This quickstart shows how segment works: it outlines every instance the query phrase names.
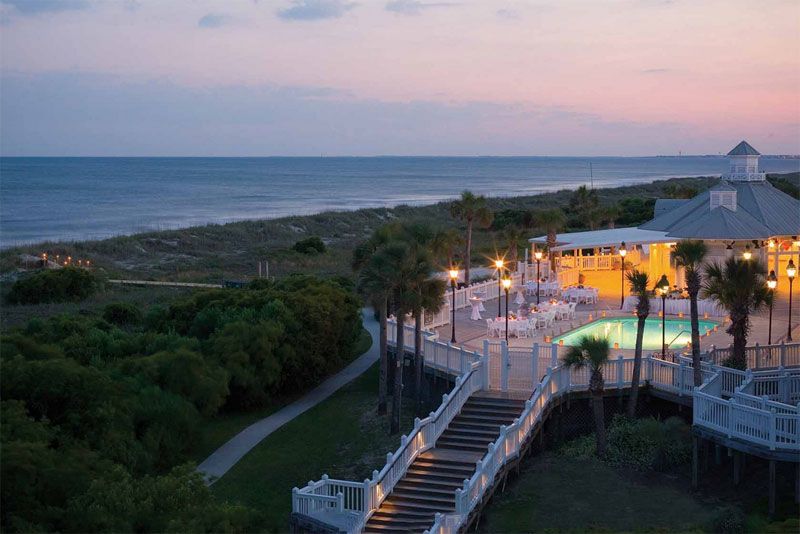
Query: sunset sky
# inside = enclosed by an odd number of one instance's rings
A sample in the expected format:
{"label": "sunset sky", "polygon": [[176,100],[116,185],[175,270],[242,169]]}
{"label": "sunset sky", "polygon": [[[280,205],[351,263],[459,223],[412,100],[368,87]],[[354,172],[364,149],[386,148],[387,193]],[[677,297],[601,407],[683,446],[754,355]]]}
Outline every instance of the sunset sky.
{"label": "sunset sky", "polygon": [[0,94],[0,149],[3,155],[412,155],[635,155],[720,153],[746,138],[763,153],[800,153],[800,3],[796,0],[711,0],[529,1],[302,0],[182,1],[3,0],[0,5],[2,62]]}

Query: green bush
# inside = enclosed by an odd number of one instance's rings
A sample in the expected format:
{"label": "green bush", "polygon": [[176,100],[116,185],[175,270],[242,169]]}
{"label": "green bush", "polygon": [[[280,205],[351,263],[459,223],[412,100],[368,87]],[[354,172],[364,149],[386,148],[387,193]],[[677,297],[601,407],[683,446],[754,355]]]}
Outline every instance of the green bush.
{"label": "green bush", "polygon": [[745,532],[745,525],[746,517],[740,509],[735,507],[730,506],[722,508],[716,513],[709,526],[709,531],[718,534],[740,534]]}
{"label": "green bush", "polygon": [[135,304],[122,302],[108,304],[104,309],[103,315],[104,321],[120,326],[137,326],[143,321],[143,315],[141,311]]}
{"label": "green bush", "polygon": [[8,304],[35,304],[74,301],[80,301],[94,294],[98,289],[100,285],[98,277],[88,270],[74,267],[67,267],[60,269],[39,271],[16,281],[12,286],[7,296]]}
{"label": "green bush", "polygon": [[313,254],[324,253],[326,250],[326,246],[320,237],[314,236],[298,241],[292,247],[294,251],[305,254]]}
{"label": "green bush", "polygon": [[[614,416],[607,433],[607,453],[604,460],[614,465],[628,467],[640,470],[665,470],[686,464],[690,460],[691,448],[690,427],[679,417],[671,417],[663,421],[659,421],[653,418],[631,419],[619,414]],[[561,447],[560,454],[575,458],[587,458],[594,455],[595,447],[594,435],[588,435],[573,440]]]}

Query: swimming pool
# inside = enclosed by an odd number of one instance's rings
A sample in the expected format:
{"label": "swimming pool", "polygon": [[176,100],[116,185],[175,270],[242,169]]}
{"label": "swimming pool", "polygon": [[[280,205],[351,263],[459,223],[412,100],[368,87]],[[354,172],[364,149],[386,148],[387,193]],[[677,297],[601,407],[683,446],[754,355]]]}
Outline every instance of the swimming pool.
{"label": "swimming pool", "polygon": [[[562,339],[565,345],[574,345],[583,336],[600,337],[607,338],[612,348],[616,342],[621,349],[635,349],[638,318],[632,317],[630,318],[606,318],[595,321],[554,339],[557,344]],[[684,347],[691,339],[691,324],[689,319],[665,319],[665,341],[672,348]],[[645,327],[643,343],[643,350],[660,350],[662,337],[661,318],[647,318]],[[718,324],[707,320],[699,320],[699,329],[701,336]]]}

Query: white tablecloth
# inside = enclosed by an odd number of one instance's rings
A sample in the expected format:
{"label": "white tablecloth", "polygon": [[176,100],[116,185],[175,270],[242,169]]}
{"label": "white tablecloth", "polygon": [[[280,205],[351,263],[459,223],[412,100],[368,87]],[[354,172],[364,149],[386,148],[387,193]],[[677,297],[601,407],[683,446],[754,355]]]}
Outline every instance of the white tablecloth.
{"label": "white tablecloth", "polygon": [[521,290],[517,292],[516,297],[514,302],[519,305],[525,303],[526,301],[522,291]]}
{"label": "white tablecloth", "polygon": [[573,297],[581,301],[589,301],[596,302],[598,298],[598,289],[596,288],[585,287],[585,288],[570,287],[562,289],[562,296],[566,301]]}
{"label": "white tablecloth", "polygon": [[[709,316],[720,317],[726,316],[728,312],[715,301],[710,299],[698,299],[698,313],[701,318],[707,313]],[[676,315],[681,312],[688,317],[690,313],[690,303],[689,299],[672,299],[668,298],[666,301],[666,315]],[[623,306],[623,311],[632,312],[636,307],[638,303],[638,297],[634,296],[627,296],[624,301]],[[651,312],[656,313],[661,312],[661,297],[651,297],[650,302]]]}
{"label": "white tablecloth", "polygon": [[[548,295],[553,295],[557,293],[559,289],[559,285],[558,281],[549,281],[545,282],[539,282],[539,289],[541,294]],[[537,282],[535,281],[528,281],[525,285],[526,291],[530,294],[536,295],[537,286]]]}
{"label": "white tablecloth", "polygon": [[470,320],[482,320],[480,313],[481,302],[470,299],[472,308]]}
{"label": "white tablecloth", "polygon": [[481,311],[485,311],[485,308],[483,304],[483,298],[478,296],[474,296],[469,299],[470,303],[473,307],[477,306],[478,310]]}

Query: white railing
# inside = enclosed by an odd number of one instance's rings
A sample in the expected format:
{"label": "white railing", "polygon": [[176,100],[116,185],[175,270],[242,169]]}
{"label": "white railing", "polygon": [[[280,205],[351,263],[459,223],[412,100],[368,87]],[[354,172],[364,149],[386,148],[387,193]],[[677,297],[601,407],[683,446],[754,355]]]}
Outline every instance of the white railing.
{"label": "white railing", "polygon": [[[471,395],[480,390],[497,389],[525,389],[528,383],[536,385],[521,415],[511,425],[502,427],[499,436],[478,463],[475,473],[455,493],[455,513],[437,515],[431,533],[455,533],[461,528],[473,509],[494,482],[497,473],[509,461],[517,457],[537,424],[541,423],[550,402],[564,394],[588,389],[590,374],[588,369],[569,368],[557,364],[562,347],[534,345],[530,350],[509,349],[505,342],[485,343],[483,355],[437,340],[427,332],[422,347],[426,366],[459,375],[452,391],[444,397],[440,407],[423,420],[416,419],[411,434],[402,437],[399,449],[387,455],[386,465],[362,483],[329,479],[325,476],[301,489],[293,489],[293,511],[319,518],[320,514],[338,512],[337,524],[346,524],[348,532],[361,531],[370,516],[390,493],[419,454],[431,448]],[[702,370],[703,386],[693,387],[693,370],[689,358],[680,358],[677,363],[661,360],[650,355],[642,359],[640,381],[657,389],[681,396],[693,396],[694,424],[774,450],[800,450],[800,405],[793,406],[779,401],[784,400],[800,401],[800,370],[746,372],[720,367],[704,361]],[[606,362],[602,370],[606,390],[630,387],[635,359],[620,355]],[[413,347],[414,327],[407,325],[405,330],[410,339],[407,346]],[[390,333],[395,333],[396,324],[389,320]],[[541,368],[546,369],[543,380],[537,381]],[[388,338],[394,345],[394,335]]]}
{"label": "white railing", "polygon": [[[577,269],[581,271],[619,270],[621,266],[621,256],[608,254],[606,255],[574,256],[563,256],[556,259],[557,265],[557,270],[568,269]],[[632,251],[626,258],[626,263],[639,263],[639,258],[638,253]]]}
{"label": "white railing", "polygon": [[[745,352],[747,360],[747,367],[751,369],[774,368],[781,367],[800,366],[800,342],[790,343],[784,343],[779,344],[767,345],[763,345],[756,344],[750,347],[746,347]],[[732,353],[732,346],[725,348],[713,348],[708,353],[708,360],[720,366]]]}
{"label": "white railing", "polygon": [[[454,388],[449,394],[445,394],[439,408],[424,419],[415,419],[411,434],[401,436],[401,446],[393,453],[388,453],[386,463],[380,471],[373,471],[373,478],[358,482],[329,479],[326,474],[318,481],[310,481],[304,488],[294,488],[292,494],[292,508],[294,512],[324,520],[321,516],[331,512],[338,512],[337,523],[344,522],[348,532],[358,532],[362,530],[370,515],[379,507],[419,454],[433,447],[435,443],[472,394],[485,388],[485,374],[482,370],[483,362],[479,354],[435,341],[429,332],[424,332],[423,355],[435,350],[441,353],[444,346],[448,361],[459,361],[458,367],[466,371],[457,377]],[[405,346],[413,348],[414,327],[405,325]],[[387,323],[389,333],[388,340],[394,346],[396,330],[396,322],[390,319]]]}
{"label": "white railing", "polygon": [[715,376],[694,391],[693,406],[693,424],[721,433],[730,438],[739,439],[774,450],[800,450],[800,405],[793,406],[787,403],[800,401],[800,392],[794,389],[800,387],[800,373],[796,370],[789,372],[784,370],[759,372],[741,372],[717,366]]}
{"label": "white railing", "polygon": [[562,288],[578,284],[579,282],[580,271],[576,268],[569,269],[558,270],[557,277],[558,283],[560,288]]}

